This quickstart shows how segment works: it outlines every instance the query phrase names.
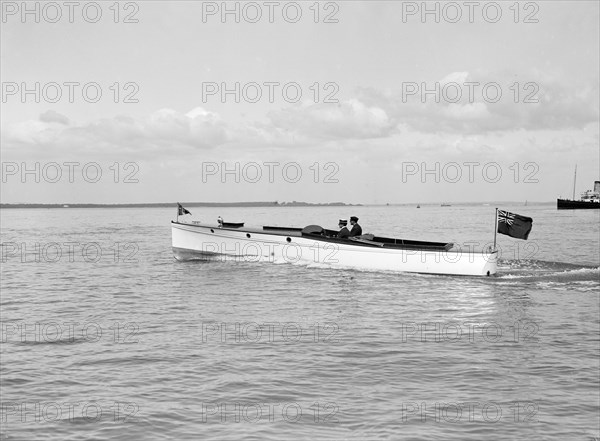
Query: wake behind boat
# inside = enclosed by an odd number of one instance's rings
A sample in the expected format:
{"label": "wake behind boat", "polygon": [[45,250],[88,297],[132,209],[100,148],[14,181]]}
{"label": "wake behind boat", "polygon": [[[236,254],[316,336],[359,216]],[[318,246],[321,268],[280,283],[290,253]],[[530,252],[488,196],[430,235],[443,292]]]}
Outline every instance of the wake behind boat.
{"label": "wake behind boat", "polygon": [[259,228],[244,227],[243,223],[225,223],[220,219],[216,225],[195,221],[191,223],[172,221],[172,246],[176,260],[218,260],[229,259],[256,262],[318,264],[335,268],[455,275],[488,276],[497,272],[497,251],[484,252],[466,251],[455,248],[453,243],[417,241],[382,237],[369,234],[348,238],[338,238],[336,231],[325,229],[317,225],[310,225],[303,228],[291,227],[264,226]]}

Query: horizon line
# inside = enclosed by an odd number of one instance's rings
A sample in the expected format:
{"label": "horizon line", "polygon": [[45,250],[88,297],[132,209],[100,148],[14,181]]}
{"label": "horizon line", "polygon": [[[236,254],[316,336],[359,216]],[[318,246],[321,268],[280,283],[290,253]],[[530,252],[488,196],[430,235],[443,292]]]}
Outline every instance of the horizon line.
{"label": "horizon line", "polygon": [[[484,204],[523,204],[523,201],[478,201],[456,202],[441,201],[435,202],[404,202],[382,203],[361,203],[329,202],[281,201],[272,201],[218,202],[187,202],[168,202],[114,203],[69,203],[71,202],[55,203],[22,202],[14,203],[1,203],[0,208],[85,208],[98,208],[109,207],[113,208],[158,207],[166,207],[175,206],[179,203],[183,205],[191,206],[222,207],[257,207],[255,206],[266,207],[313,206],[403,206],[421,205],[425,206],[438,205],[442,206]],[[555,201],[525,201],[529,204],[550,204],[555,203]]]}

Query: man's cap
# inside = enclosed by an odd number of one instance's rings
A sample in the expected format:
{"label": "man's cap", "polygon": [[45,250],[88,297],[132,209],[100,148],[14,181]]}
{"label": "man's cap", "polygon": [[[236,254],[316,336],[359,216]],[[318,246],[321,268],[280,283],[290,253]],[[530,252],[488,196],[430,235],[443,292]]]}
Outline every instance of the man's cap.
{"label": "man's cap", "polygon": [[355,216],[352,216],[350,219],[351,221],[358,222],[359,219]]}
{"label": "man's cap", "polygon": [[348,221],[344,219],[340,219],[338,224],[341,225],[345,225],[343,226],[347,225],[347,223]]}

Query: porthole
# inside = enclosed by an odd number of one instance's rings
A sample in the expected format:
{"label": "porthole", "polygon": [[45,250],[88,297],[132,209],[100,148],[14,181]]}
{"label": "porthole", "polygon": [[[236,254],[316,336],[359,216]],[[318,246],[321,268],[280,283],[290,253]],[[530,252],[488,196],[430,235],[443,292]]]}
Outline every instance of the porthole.
{"label": "porthole", "polygon": [[247,238],[250,238],[251,236],[248,232],[246,235]]}
{"label": "porthole", "polygon": [[209,230],[212,232],[210,233],[214,233],[214,229]]}
{"label": "porthole", "polygon": [[289,244],[291,242],[291,238],[289,237],[288,236],[286,240]]}

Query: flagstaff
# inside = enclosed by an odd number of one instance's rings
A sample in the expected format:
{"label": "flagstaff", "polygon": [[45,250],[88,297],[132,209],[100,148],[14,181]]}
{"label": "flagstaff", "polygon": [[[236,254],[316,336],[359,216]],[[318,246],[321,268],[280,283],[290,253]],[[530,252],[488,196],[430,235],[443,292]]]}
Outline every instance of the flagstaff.
{"label": "flagstaff", "polygon": [[494,232],[494,238],[493,251],[497,250],[496,249],[497,230],[498,228],[498,209],[496,206],[495,211],[495,220],[494,225],[495,223]]}

